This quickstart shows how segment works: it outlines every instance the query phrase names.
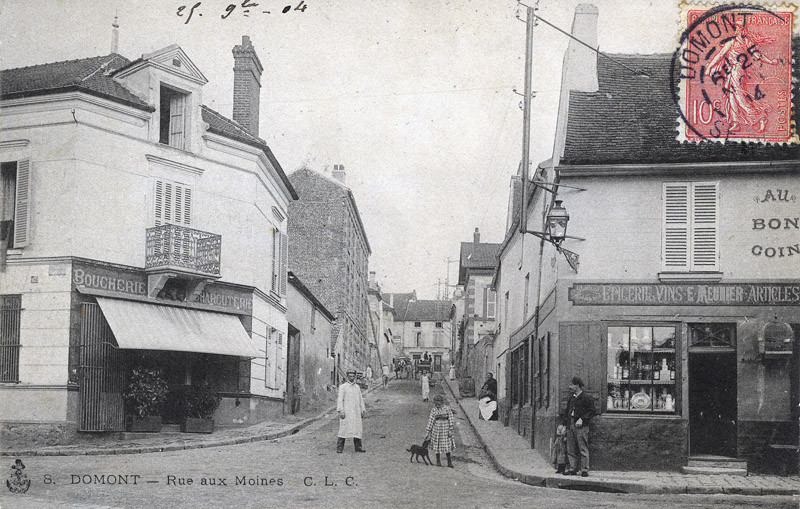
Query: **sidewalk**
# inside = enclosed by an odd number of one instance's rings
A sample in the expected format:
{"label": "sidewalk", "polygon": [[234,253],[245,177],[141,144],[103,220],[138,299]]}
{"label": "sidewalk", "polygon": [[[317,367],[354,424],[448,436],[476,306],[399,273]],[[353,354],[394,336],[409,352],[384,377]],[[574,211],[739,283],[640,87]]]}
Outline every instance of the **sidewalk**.
{"label": "sidewalk", "polygon": [[788,477],[751,475],[747,476],[682,474],[678,472],[615,471],[591,471],[589,478],[557,475],[555,470],[537,450],[531,448],[528,440],[516,433],[514,429],[503,426],[500,422],[479,420],[477,398],[455,398],[458,388],[456,381],[445,380],[451,393],[463,410],[469,422],[498,470],[505,476],[534,486],[589,491],[598,491],[618,493],[671,494],[800,495],[800,477]]}
{"label": "sidewalk", "polygon": [[[284,416],[281,422],[264,422],[245,427],[227,428],[217,429],[211,434],[171,433],[154,434],[145,438],[138,438],[130,440],[121,440],[111,437],[105,438],[94,442],[40,447],[35,449],[5,450],[0,451],[0,456],[24,457],[35,456],[113,455],[164,452],[235,445],[252,442],[275,440],[295,433],[318,420],[335,417],[335,404],[323,411],[304,418],[293,416]],[[374,381],[367,394],[381,387],[381,383]]]}

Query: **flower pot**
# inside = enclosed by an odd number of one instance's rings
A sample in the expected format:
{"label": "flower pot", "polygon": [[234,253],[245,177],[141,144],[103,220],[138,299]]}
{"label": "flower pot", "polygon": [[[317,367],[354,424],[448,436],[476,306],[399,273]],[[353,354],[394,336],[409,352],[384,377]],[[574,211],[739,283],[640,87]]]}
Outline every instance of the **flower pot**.
{"label": "flower pot", "polygon": [[214,420],[209,418],[197,418],[187,417],[182,425],[181,431],[187,433],[212,433],[214,426]]}
{"label": "flower pot", "polygon": [[141,417],[135,415],[131,416],[128,416],[127,423],[127,429],[131,432],[140,432],[157,433],[161,431],[162,421],[161,416],[149,416]]}

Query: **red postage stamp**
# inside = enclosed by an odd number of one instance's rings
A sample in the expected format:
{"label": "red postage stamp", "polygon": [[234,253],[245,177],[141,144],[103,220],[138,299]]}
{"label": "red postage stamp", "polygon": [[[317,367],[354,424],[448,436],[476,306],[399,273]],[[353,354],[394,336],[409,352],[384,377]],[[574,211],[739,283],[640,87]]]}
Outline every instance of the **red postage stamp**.
{"label": "red postage stamp", "polygon": [[753,5],[730,5],[710,7],[704,5],[686,6],[683,11],[684,32],[681,37],[681,44],[675,54],[674,70],[679,73],[680,94],[672,93],[678,102],[681,123],[679,137],[687,141],[789,143],[798,143],[796,128],[792,121],[792,39],[796,13],[794,7],[778,7],[774,9]]}

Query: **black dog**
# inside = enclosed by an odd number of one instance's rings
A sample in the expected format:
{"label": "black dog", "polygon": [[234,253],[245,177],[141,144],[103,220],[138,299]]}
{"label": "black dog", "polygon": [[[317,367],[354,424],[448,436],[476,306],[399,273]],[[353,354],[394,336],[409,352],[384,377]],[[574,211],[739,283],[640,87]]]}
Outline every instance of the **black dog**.
{"label": "black dog", "polygon": [[407,451],[411,452],[410,462],[413,462],[415,455],[418,463],[421,456],[426,465],[432,464],[431,459],[430,461],[428,446],[431,441],[427,439],[423,441],[422,445],[411,445],[410,449],[407,449]]}

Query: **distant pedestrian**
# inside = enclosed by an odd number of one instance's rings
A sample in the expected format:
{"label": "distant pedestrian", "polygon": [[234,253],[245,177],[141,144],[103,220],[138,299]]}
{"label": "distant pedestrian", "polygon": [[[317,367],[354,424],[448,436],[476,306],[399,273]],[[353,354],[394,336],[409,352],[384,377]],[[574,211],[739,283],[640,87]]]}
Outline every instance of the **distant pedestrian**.
{"label": "distant pedestrian", "polygon": [[430,380],[427,371],[423,371],[421,378],[422,394],[423,401],[427,402],[429,397],[430,387]]}
{"label": "distant pedestrian", "polygon": [[406,363],[405,368],[405,378],[407,379],[411,378],[412,374],[412,367],[410,363]]}
{"label": "distant pedestrian", "polygon": [[454,414],[450,406],[444,404],[444,399],[441,394],[437,394],[434,398],[434,406],[431,410],[426,430],[427,434],[426,439],[430,440],[429,449],[433,451],[436,455],[436,465],[441,467],[440,454],[445,452],[447,460],[447,466],[453,468],[451,453],[455,447],[453,435],[454,425]]}
{"label": "distant pedestrian", "polygon": [[362,416],[366,413],[366,409],[360,387],[355,383],[357,371],[347,371],[347,381],[339,386],[337,398],[337,410],[339,417],[339,427],[337,445],[337,454],[342,452],[347,438],[353,439],[356,452],[367,452],[363,449],[361,440],[362,434]]}
{"label": "distant pedestrian", "polygon": [[486,420],[498,420],[497,405],[497,382],[493,377],[493,373],[488,373],[486,380],[478,394],[479,403],[479,418]]}
{"label": "distant pedestrian", "polygon": [[371,386],[373,379],[373,371],[372,366],[368,365],[365,371],[365,375],[368,385]]}
{"label": "distant pedestrian", "polygon": [[400,373],[402,372],[403,366],[402,361],[395,361],[394,366],[395,375],[397,380],[401,379],[400,378]]}
{"label": "distant pedestrian", "polygon": [[383,388],[386,389],[388,388],[388,384],[390,373],[390,371],[388,365],[384,364],[382,367],[382,374]]}
{"label": "distant pedestrian", "polygon": [[593,398],[583,391],[584,383],[580,377],[574,375],[569,386],[572,396],[568,399],[562,422],[567,428],[566,437],[568,468],[563,475],[576,475],[579,471],[582,477],[587,477],[589,472],[589,422],[595,413]]}
{"label": "distant pedestrian", "polygon": [[451,380],[455,380],[456,371],[455,366],[454,364],[451,364],[449,370],[449,379]]}

